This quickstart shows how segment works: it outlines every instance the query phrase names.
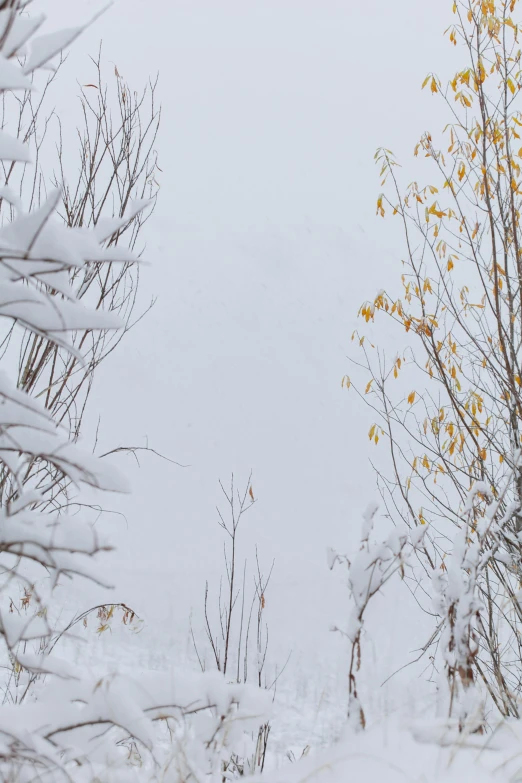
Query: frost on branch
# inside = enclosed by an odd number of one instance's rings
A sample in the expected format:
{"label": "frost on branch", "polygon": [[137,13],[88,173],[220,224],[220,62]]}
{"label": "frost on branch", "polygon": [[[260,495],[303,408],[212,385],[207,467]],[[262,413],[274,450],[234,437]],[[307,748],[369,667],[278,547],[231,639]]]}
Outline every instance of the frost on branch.
{"label": "frost on branch", "polygon": [[[58,581],[77,576],[107,584],[107,571],[99,568],[98,555],[111,549],[105,537],[85,519],[68,514],[70,492],[80,493],[84,484],[95,490],[126,491],[126,482],[110,464],[94,456],[77,444],[77,431],[61,423],[63,417],[44,386],[34,398],[25,391],[35,385],[24,375],[16,385],[0,370],[0,638],[8,681],[2,684],[7,695],[0,709],[0,777],[5,780],[126,780],[131,771],[128,766],[129,746],[150,754],[142,758],[143,778],[149,780],[161,764],[163,779],[177,783],[189,778],[222,781],[223,764],[238,733],[265,719],[267,706],[258,690],[226,685],[221,675],[188,676],[185,671],[134,682],[117,675],[95,680],[57,656],[54,647],[64,629],[58,626],[52,591]],[[139,259],[113,239],[151,202],[144,198],[130,204],[123,215],[94,221],[91,228],[66,226],[56,212],[63,199],[60,189],[53,190],[37,208],[26,212],[6,182],[0,182],[0,196],[16,208],[15,217],[0,227],[0,322],[8,329],[22,329],[34,336],[34,342],[25,341],[25,352],[41,351],[42,361],[66,355],[79,365],[87,361],[82,335],[125,327],[125,323],[92,300],[88,290],[94,276],[119,265],[135,264]],[[33,38],[45,17],[27,15],[26,2],[0,0],[0,92],[33,89],[29,74],[39,68],[51,67],[50,61],[82,31],[76,28]],[[0,160],[28,162],[30,153],[20,141],[1,131]],[[159,724],[170,734],[171,743],[158,750]],[[37,695],[29,691],[32,684],[43,675]]]}

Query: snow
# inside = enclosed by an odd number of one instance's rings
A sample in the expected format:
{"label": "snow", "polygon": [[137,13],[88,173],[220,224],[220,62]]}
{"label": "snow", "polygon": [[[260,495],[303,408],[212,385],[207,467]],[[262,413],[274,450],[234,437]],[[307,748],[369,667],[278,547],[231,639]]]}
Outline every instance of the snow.
{"label": "snow", "polygon": [[24,65],[24,71],[27,75],[47,64],[53,58],[67,47],[82,33],[83,27],[74,27],[76,28],[63,29],[32,39],[30,50],[30,54]]}
{"label": "snow", "polygon": [[21,55],[23,52],[23,46],[28,40],[41,26],[45,20],[45,15],[39,13],[35,13],[30,15],[18,15],[13,19],[9,10],[4,10],[0,12],[0,28],[3,37],[7,29],[7,35],[3,38],[2,53],[5,58],[9,58],[16,54]]}
{"label": "snow", "polygon": [[21,72],[20,68],[15,66],[11,61],[4,56],[4,54],[0,54],[0,90],[21,90],[32,89],[32,84],[30,79]]}
{"label": "snow", "polygon": [[[2,749],[8,757],[12,738],[57,766],[89,754],[89,763],[78,770],[78,780],[156,780],[150,757],[131,768],[132,752],[107,746],[100,736],[109,725],[121,726],[158,754],[166,780],[199,779],[214,783],[223,780],[222,762],[247,748],[261,721],[273,718],[269,770],[259,779],[276,783],[367,780],[482,781],[515,779],[520,729],[516,722],[503,722],[485,737],[461,734],[456,724],[423,716],[437,711],[431,685],[412,676],[372,697],[368,688],[396,668],[391,644],[401,634],[409,654],[423,634],[407,616],[415,601],[382,594],[391,574],[413,566],[428,527],[390,530],[368,499],[375,494],[366,460],[366,421],[339,385],[356,297],[362,300],[385,273],[382,260],[394,255],[366,218],[372,188],[359,190],[368,173],[361,163],[389,116],[400,116],[392,89],[375,83],[377,111],[359,129],[355,109],[368,97],[353,86],[352,105],[342,97],[348,74],[382,75],[384,68],[361,58],[362,35],[353,40],[354,17],[344,3],[308,4],[176,4],[169,22],[158,26],[154,13],[168,13],[158,0],[144,6],[130,0],[127,17],[107,15],[106,29],[119,69],[143,76],[143,66],[164,57],[167,128],[160,149],[167,159],[164,203],[151,226],[146,257],[153,262],[151,290],[161,293],[159,308],[101,382],[97,400],[106,422],[105,439],[140,438],[152,428],[154,445],[191,468],[144,464],[142,474],[125,465],[138,492],[128,501],[117,499],[113,508],[125,515],[129,526],[101,517],[111,537],[78,515],[40,513],[41,494],[27,487],[0,517],[0,543],[12,553],[41,563],[58,581],[58,595],[75,572],[136,599],[148,618],[134,647],[114,624],[94,636],[81,626],[63,640],[64,657],[23,652],[16,658],[20,667],[64,678],[57,686],[43,682],[36,702],[4,706],[0,724]],[[217,672],[199,673],[182,637],[191,605],[201,618],[200,587],[216,573],[216,539],[209,526],[216,480],[231,469],[249,471],[252,464],[260,512],[249,524],[247,543],[258,542],[263,555],[276,555],[276,575],[266,602],[277,632],[271,666],[292,643],[303,668],[293,660],[271,707],[272,694],[226,682]],[[24,213],[0,232],[2,313],[67,347],[69,330],[117,328],[116,320],[79,306],[68,283],[68,272],[88,264],[136,261],[128,249],[100,246],[147,203],[134,204],[124,218],[102,219],[93,231],[65,231],[53,214],[61,194],[54,192],[40,210]],[[77,484],[124,492],[128,486],[119,471],[94,457],[86,445],[69,444],[38,403],[10,386],[2,375],[0,455],[17,477],[34,457],[51,462]],[[468,653],[461,645],[480,606],[473,581],[488,559],[462,535],[455,538],[446,570],[431,574],[439,614],[457,603],[455,662]],[[71,42],[83,28],[73,27],[33,40],[24,72],[31,72]],[[2,610],[2,627],[10,645],[22,638],[50,639],[49,624],[8,613]],[[399,11],[379,2],[373,14],[374,36],[395,39],[389,57],[416,44],[390,35]],[[363,634],[371,662],[363,660],[358,697],[347,695],[348,648]],[[346,720],[346,706],[354,714],[369,701],[376,719],[355,736]],[[67,591],[66,610],[74,612],[98,594],[84,583]],[[92,558],[115,537],[121,551],[109,566]],[[11,30],[10,53],[26,42],[39,23]],[[176,728],[159,743],[154,718],[168,718]],[[489,488],[476,484],[463,511],[471,510],[478,493],[488,496]],[[338,615],[342,633],[327,641],[327,628]],[[483,536],[499,508],[496,503],[478,533]],[[355,147],[346,159],[334,152],[345,145]],[[516,509],[510,506],[498,526],[510,520]],[[0,67],[0,83],[14,77]],[[128,44],[139,33],[140,47]]]}
{"label": "snow", "polygon": [[[3,131],[0,131],[0,158],[4,160],[13,161],[30,162],[31,158],[29,151],[26,145],[19,140],[12,137]],[[6,197],[6,193],[4,191],[1,196]],[[7,191],[7,195],[9,195],[9,191]]]}

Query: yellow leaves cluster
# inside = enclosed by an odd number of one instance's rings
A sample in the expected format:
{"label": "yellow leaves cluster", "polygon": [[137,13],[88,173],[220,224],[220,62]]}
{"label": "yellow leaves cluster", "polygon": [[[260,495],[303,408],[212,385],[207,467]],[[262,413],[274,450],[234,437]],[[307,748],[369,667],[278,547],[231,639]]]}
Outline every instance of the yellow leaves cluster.
{"label": "yellow leaves cluster", "polygon": [[382,161],[380,176],[383,177],[381,185],[384,184],[390,172],[392,166],[400,165],[394,160],[393,152],[391,150],[384,148],[379,148],[374,155],[374,159],[377,163]]}
{"label": "yellow leaves cluster", "polygon": [[455,254],[451,254],[448,256],[447,269],[449,271],[451,271],[454,267],[454,261],[458,260],[458,256]]}
{"label": "yellow leaves cluster", "polygon": [[375,307],[371,303],[367,302],[360,309],[358,315],[363,317],[367,323],[371,320],[374,320],[375,311]]}
{"label": "yellow leaves cluster", "polygon": [[[361,348],[364,344],[365,340],[365,336],[360,337],[356,329],[352,334],[351,339],[352,343],[357,335],[358,339],[359,337],[359,345]],[[370,344],[373,349],[375,347],[371,342]]]}
{"label": "yellow leaves cluster", "polygon": [[462,91],[458,91],[455,96],[455,101],[460,101],[461,105],[462,105],[466,108],[471,108],[472,104],[472,99],[470,95]]}
{"label": "yellow leaves cluster", "polygon": [[[376,424],[373,424],[370,429],[368,435],[370,441],[374,441],[375,445],[377,445],[379,441],[379,429]],[[384,429],[383,431],[381,427],[380,430],[380,434],[384,436]]]}
{"label": "yellow leaves cluster", "polygon": [[447,212],[440,209],[437,202],[434,202],[431,207],[427,208],[426,214],[427,218],[427,222],[429,222],[429,215],[433,215],[440,219],[447,216],[448,214]]}
{"label": "yellow leaves cluster", "polygon": [[[373,321],[374,319],[376,310],[383,310],[389,313],[390,307],[389,301],[382,290],[377,295],[373,303],[367,302],[362,305],[359,311],[358,315],[364,317],[366,322]],[[397,303],[395,303],[392,308],[392,313],[397,310]]]}
{"label": "yellow leaves cluster", "polygon": [[500,19],[497,17],[490,15],[486,21],[486,27],[490,37],[494,38],[500,44],[499,36],[498,38],[502,25]]}
{"label": "yellow leaves cluster", "polygon": [[415,473],[418,469],[418,463],[420,459],[421,466],[430,472],[431,465],[427,455],[426,454],[421,458],[415,457],[412,464],[412,469]]}
{"label": "yellow leaves cluster", "polygon": [[441,86],[440,81],[436,75],[431,73],[424,79],[421,89],[424,89],[429,82],[430,84],[430,89],[433,94],[438,93]]}
{"label": "yellow leaves cluster", "polygon": [[435,248],[438,255],[441,259],[446,257],[447,249],[447,245],[445,241],[441,240],[440,239]]}
{"label": "yellow leaves cluster", "polygon": [[477,65],[476,73],[474,75],[476,80],[479,84],[483,84],[487,77],[486,70],[483,62],[480,58]]}
{"label": "yellow leaves cluster", "polygon": [[484,400],[480,395],[475,392],[473,392],[471,396],[471,410],[473,417],[477,417],[477,413],[482,414],[484,409]]}

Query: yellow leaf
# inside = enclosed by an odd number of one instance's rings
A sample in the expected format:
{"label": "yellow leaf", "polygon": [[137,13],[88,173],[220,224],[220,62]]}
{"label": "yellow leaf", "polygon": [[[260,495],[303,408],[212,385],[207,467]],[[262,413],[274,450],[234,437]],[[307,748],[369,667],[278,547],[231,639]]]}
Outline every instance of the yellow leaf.
{"label": "yellow leaf", "polygon": [[499,462],[502,463],[504,461],[504,457],[501,453],[499,456]]}
{"label": "yellow leaf", "polygon": [[416,393],[415,391],[412,391],[408,396],[407,400],[410,405],[412,405],[413,404],[415,399]]}
{"label": "yellow leaf", "polygon": [[432,77],[431,82],[431,92],[433,93],[437,93],[438,91],[436,80],[434,77]]}
{"label": "yellow leaf", "polygon": [[369,431],[368,436],[370,440],[372,440],[374,436],[375,432],[376,426],[377,425],[373,424]]}
{"label": "yellow leaf", "polygon": [[365,390],[365,394],[367,394],[370,390],[371,386],[373,382],[373,379],[371,379],[368,383]]}
{"label": "yellow leaf", "polygon": [[508,78],[506,83],[512,94],[516,93],[515,92],[515,86],[511,78]]}
{"label": "yellow leaf", "polygon": [[454,268],[454,264],[452,260],[450,258],[447,263],[447,270],[450,271]]}

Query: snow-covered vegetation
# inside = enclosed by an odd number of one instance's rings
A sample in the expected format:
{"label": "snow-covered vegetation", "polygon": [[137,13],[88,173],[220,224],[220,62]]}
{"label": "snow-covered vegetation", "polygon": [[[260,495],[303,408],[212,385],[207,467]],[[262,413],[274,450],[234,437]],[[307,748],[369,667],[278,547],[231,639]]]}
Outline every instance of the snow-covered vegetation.
{"label": "snow-covered vegetation", "polygon": [[[0,493],[0,779],[7,781],[164,781],[168,783],[223,783],[245,777],[260,783],[335,783],[360,778],[388,781],[522,781],[522,433],[522,249],[520,245],[522,111],[518,108],[522,79],[518,0],[456,0],[449,9],[448,46],[463,60],[446,85],[432,72],[422,85],[439,104],[440,128],[423,134],[413,152],[420,172],[403,194],[399,163],[387,147],[375,153],[383,192],[377,199],[377,218],[392,214],[401,227],[404,259],[395,269],[402,293],[393,293],[394,273],[360,309],[349,358],[353,366],[337,384],[359,418],[370,408],[369,440],[377,455],[372,461],[379,501],[368,504],[343,547],[329,548],[316,557],[336,596],[321,627],[304,594],[300,635],[273,633],[271,606],[284,603],[292,586],[281,578],[259,515],[257,471],[219,483],[215,527],[206,534],[213,548],[212,562],[205,565],[201,541],[184,555],[185,572],[205,572],[189,617],[177,611],[157,622],[153,615],[162,598],[152,591],[136,605],[118,583],[126,536],[108,520],[125,510],[132,525],[139,513],[122,500],[144,476],[127,467],[146,458],[155,473],[168,466],[169,505],[160,508],[151,485],[146,513],[139,520],[156,561],[148,570],[151,584],[164,558],[175,571],[167,531],[176,508],[174,476],[188,476],[192,468],[147,441],[135,442],[130,417],[116,444],[108,444],[93,388],[116,372],[115,359],[137,328],[146,337],[152,304],[143,304],[141,284],[148,271],[147,239],[154,234],[163,178],[160,107],[170,96],[148,73],[141,92],[127,82],[102,46],[90,60],[92,80],[79,83],[78,127],[75,133],[51,102],[70,64],[65,54],[88,30],[105,25],[103,12],[81,26],[60,28],[59,15],[46,17],[44,0],[0,0],[1,184],[0,191]],[[173,339],[165,363],[188,376]],[[302,519],[291,517],[291,543],[303,535]],[[155,400],[142,406],[145,415],[164,417]],[[187,526],[176,525],[175,545],[182,548]],[[332,641],[309,654],[321,633]],[[176,216],[162,229],[167,246]],[[315,582],[309,564],[303,563],[304,581]],[[152,534],[152,516],[161,518],[160,533]],[[380,329],[379,318],[389,318],[390,330]],[[205,373],[209,393],[214,393],[211,373]],[[292,482],[288,496],[304,491]]]}

